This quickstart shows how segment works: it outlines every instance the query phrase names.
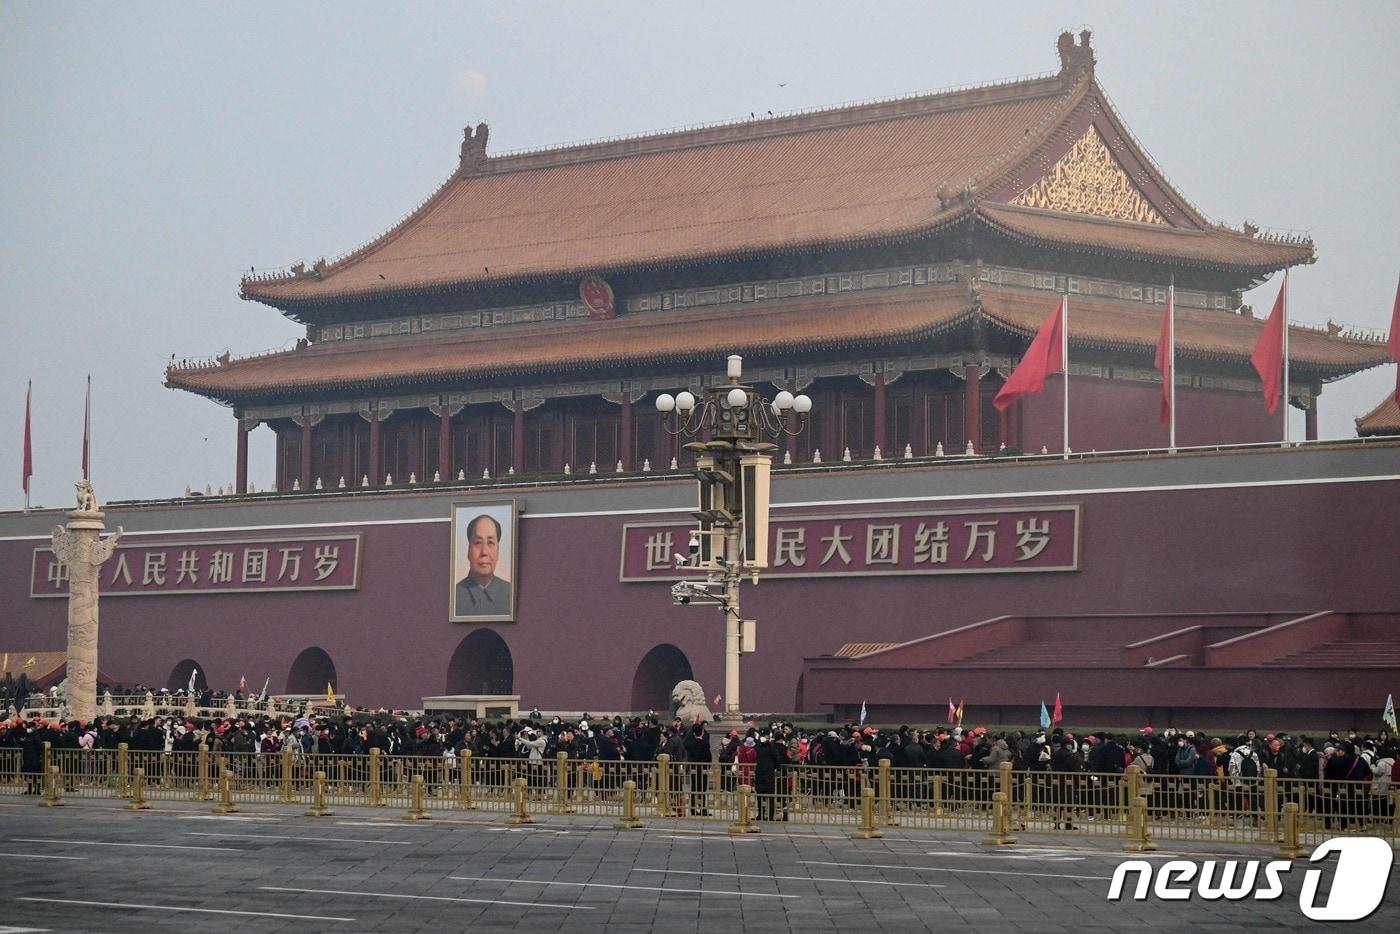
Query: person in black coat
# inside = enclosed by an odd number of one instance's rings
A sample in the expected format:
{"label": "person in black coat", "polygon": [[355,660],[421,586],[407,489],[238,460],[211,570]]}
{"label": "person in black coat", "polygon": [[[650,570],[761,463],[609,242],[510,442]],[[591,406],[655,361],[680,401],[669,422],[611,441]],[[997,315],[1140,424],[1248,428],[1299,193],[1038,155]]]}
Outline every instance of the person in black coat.
{"label": "person in black coat", "polygon": [[26,778],[26,794],[40,794],[42,786],[43,750],[43,739],[36,725],[31,724],[27,729],[21,743],[21,769]]}
{"label": "person in black coat", "polygon": [[713,758],[710,742],[702,722],[696,722],[686,733],[684,739],[684,749],[690,775],[690,783],[692,798],[692,812],[697,816],[708,816],[708,786],[709,772]]}
{"label": "person in black coat", "polygon": [[759,820],[775,821],[778,785],[786,766],[791,762],[786,745],[780,742],[774,742],[771,733],[763,733],[760,738],[756,752],[754,782],[754,788],[759,800]]}

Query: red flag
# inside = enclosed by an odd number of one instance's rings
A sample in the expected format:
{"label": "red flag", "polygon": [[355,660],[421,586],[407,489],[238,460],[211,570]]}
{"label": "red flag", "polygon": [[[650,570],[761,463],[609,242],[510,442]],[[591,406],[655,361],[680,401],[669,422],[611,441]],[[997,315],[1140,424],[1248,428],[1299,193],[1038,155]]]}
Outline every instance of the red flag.
{"label": "red flag", "polygon": [[951,725],[955,723],[956,717],[956,709],[950,696],[948,703],[948,724]]}
{"label": "red flag", "polygon": [[1270,413],[1276,412],[1281,394],[1285,305],[1285,288],[1282,284],[1268,320],[1261,332],[1251,357],[1252,362],[1263,383],[1263,393]]}
{"label": "red flag", "polygon": [[30,479],[33,473],[32,456],[31,425],[31,412],[32,380],[26,394],[22,465],[22,486],[27,502],[30,491]]}
{"label": "red flag", "polygon": [[994,399],[994,405],[999,410],[1004,411],[1021,396],[1042,391],[1046,375],[1064,370],[1064,344],[1063,321],[1065,302],[1064,297],[1042,325],[1021,360]]}
{"label": "red flag", "polygon": [[89,470],[90,426],[90,405],[91,379],[90,374],[87,379],[87,390],[85,400],[84,431],[82,445],[82,474],[84,479],[90,479]]}
{"label": "red flag", "polygon": [[1051,719],[1052,724],[1057,724],[1063,720],[1063,711],[1059,692],[1057,692],[1053,711]]}
{"label": "red flag", "polygon": [[1400,406],[1400,283],[1398,283],[1389,336],[1387,346],[1392,358],[1397,362],[1397,369],[1395,399]]}
{"label": "red flag", "polygon": [[1173,336],[1174,290],[1169,290],[1167,304],[1157,347],[1154,365],[1162,375],[1162,396],[1159,411],[1159,421],[1163,424],[1171,424],[1171,389],[1173,376]]}

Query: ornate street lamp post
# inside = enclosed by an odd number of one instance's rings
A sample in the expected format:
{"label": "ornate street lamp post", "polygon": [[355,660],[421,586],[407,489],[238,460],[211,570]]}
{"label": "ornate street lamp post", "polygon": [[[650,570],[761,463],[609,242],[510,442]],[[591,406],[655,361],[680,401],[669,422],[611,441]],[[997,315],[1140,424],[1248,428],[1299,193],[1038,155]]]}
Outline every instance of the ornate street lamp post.
{"label": "ornate street lamp post", "polygon": [[705,604],[718,606],[725,618],[725,678],[723,720],[740,721],[739,659],[742,651],[754,651],[756,620],[742,620],[739,608],[739,583],[747,575],[756,584],[760,570],[767,567],[770,459],[778,446],[766,439],[798,434],[805,428],[812,405],[811,398],[781,390],[768,402],[751,386],[741,384],[742,358],[733,354],[727,358],[727,383],[706,388],[701,399],[688,391],[658,396],[656,405],[668,434],[698,438],[708,433],[710,439],[687,442],[684,448],[695,453],[699,508],[693,513],[700,525],[690,535],[690,555],[675,555],[677,568],[705,571],[704,580],[681,580],[671,587],[673,602],[678,605]]}

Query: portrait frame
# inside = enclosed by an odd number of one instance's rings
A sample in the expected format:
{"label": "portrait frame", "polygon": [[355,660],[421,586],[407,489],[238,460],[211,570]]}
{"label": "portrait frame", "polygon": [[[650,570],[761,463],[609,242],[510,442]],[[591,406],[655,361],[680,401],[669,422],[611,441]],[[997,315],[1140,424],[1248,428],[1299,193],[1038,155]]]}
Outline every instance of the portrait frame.
{"label": "portrait frame", "polygon": [[[448,597],[448,616],[450,622],[513,622],[516,618],[517,595],[519,586],[518,505],[515,499],[486,501],[456,501],[451,504]],[[497,559],[493,576],[496,583],[508,585],[508,600],[502,600],[500,612],[496,612],[494,606],[482,611],[478,606],[475,610],[466,591],[467,581],[471,575],[469,537],[471,524],[481,516],[489,517],[498,523],[500,530]]]}

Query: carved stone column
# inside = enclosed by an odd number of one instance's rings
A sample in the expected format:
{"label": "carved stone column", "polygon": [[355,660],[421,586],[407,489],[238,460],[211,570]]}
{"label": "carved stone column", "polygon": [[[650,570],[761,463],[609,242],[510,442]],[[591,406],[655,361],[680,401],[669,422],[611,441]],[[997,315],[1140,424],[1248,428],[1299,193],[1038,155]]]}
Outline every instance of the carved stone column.
{"label": "carved stone column", "polygon": [[91,484],[86,479],[75,483],[79,507],[68,514],[70,519],[66,527],[55,527],[52,536],[52,548],[56,559],[69,568],[67,673],[68,695],[65,700],[71,717],[84,720],[95,718],[97,704],[96,687],[98,632],[98,574],[100,566],[112,555],[123,529],[104,539],[100,538],[105,514],[101,511]]}

